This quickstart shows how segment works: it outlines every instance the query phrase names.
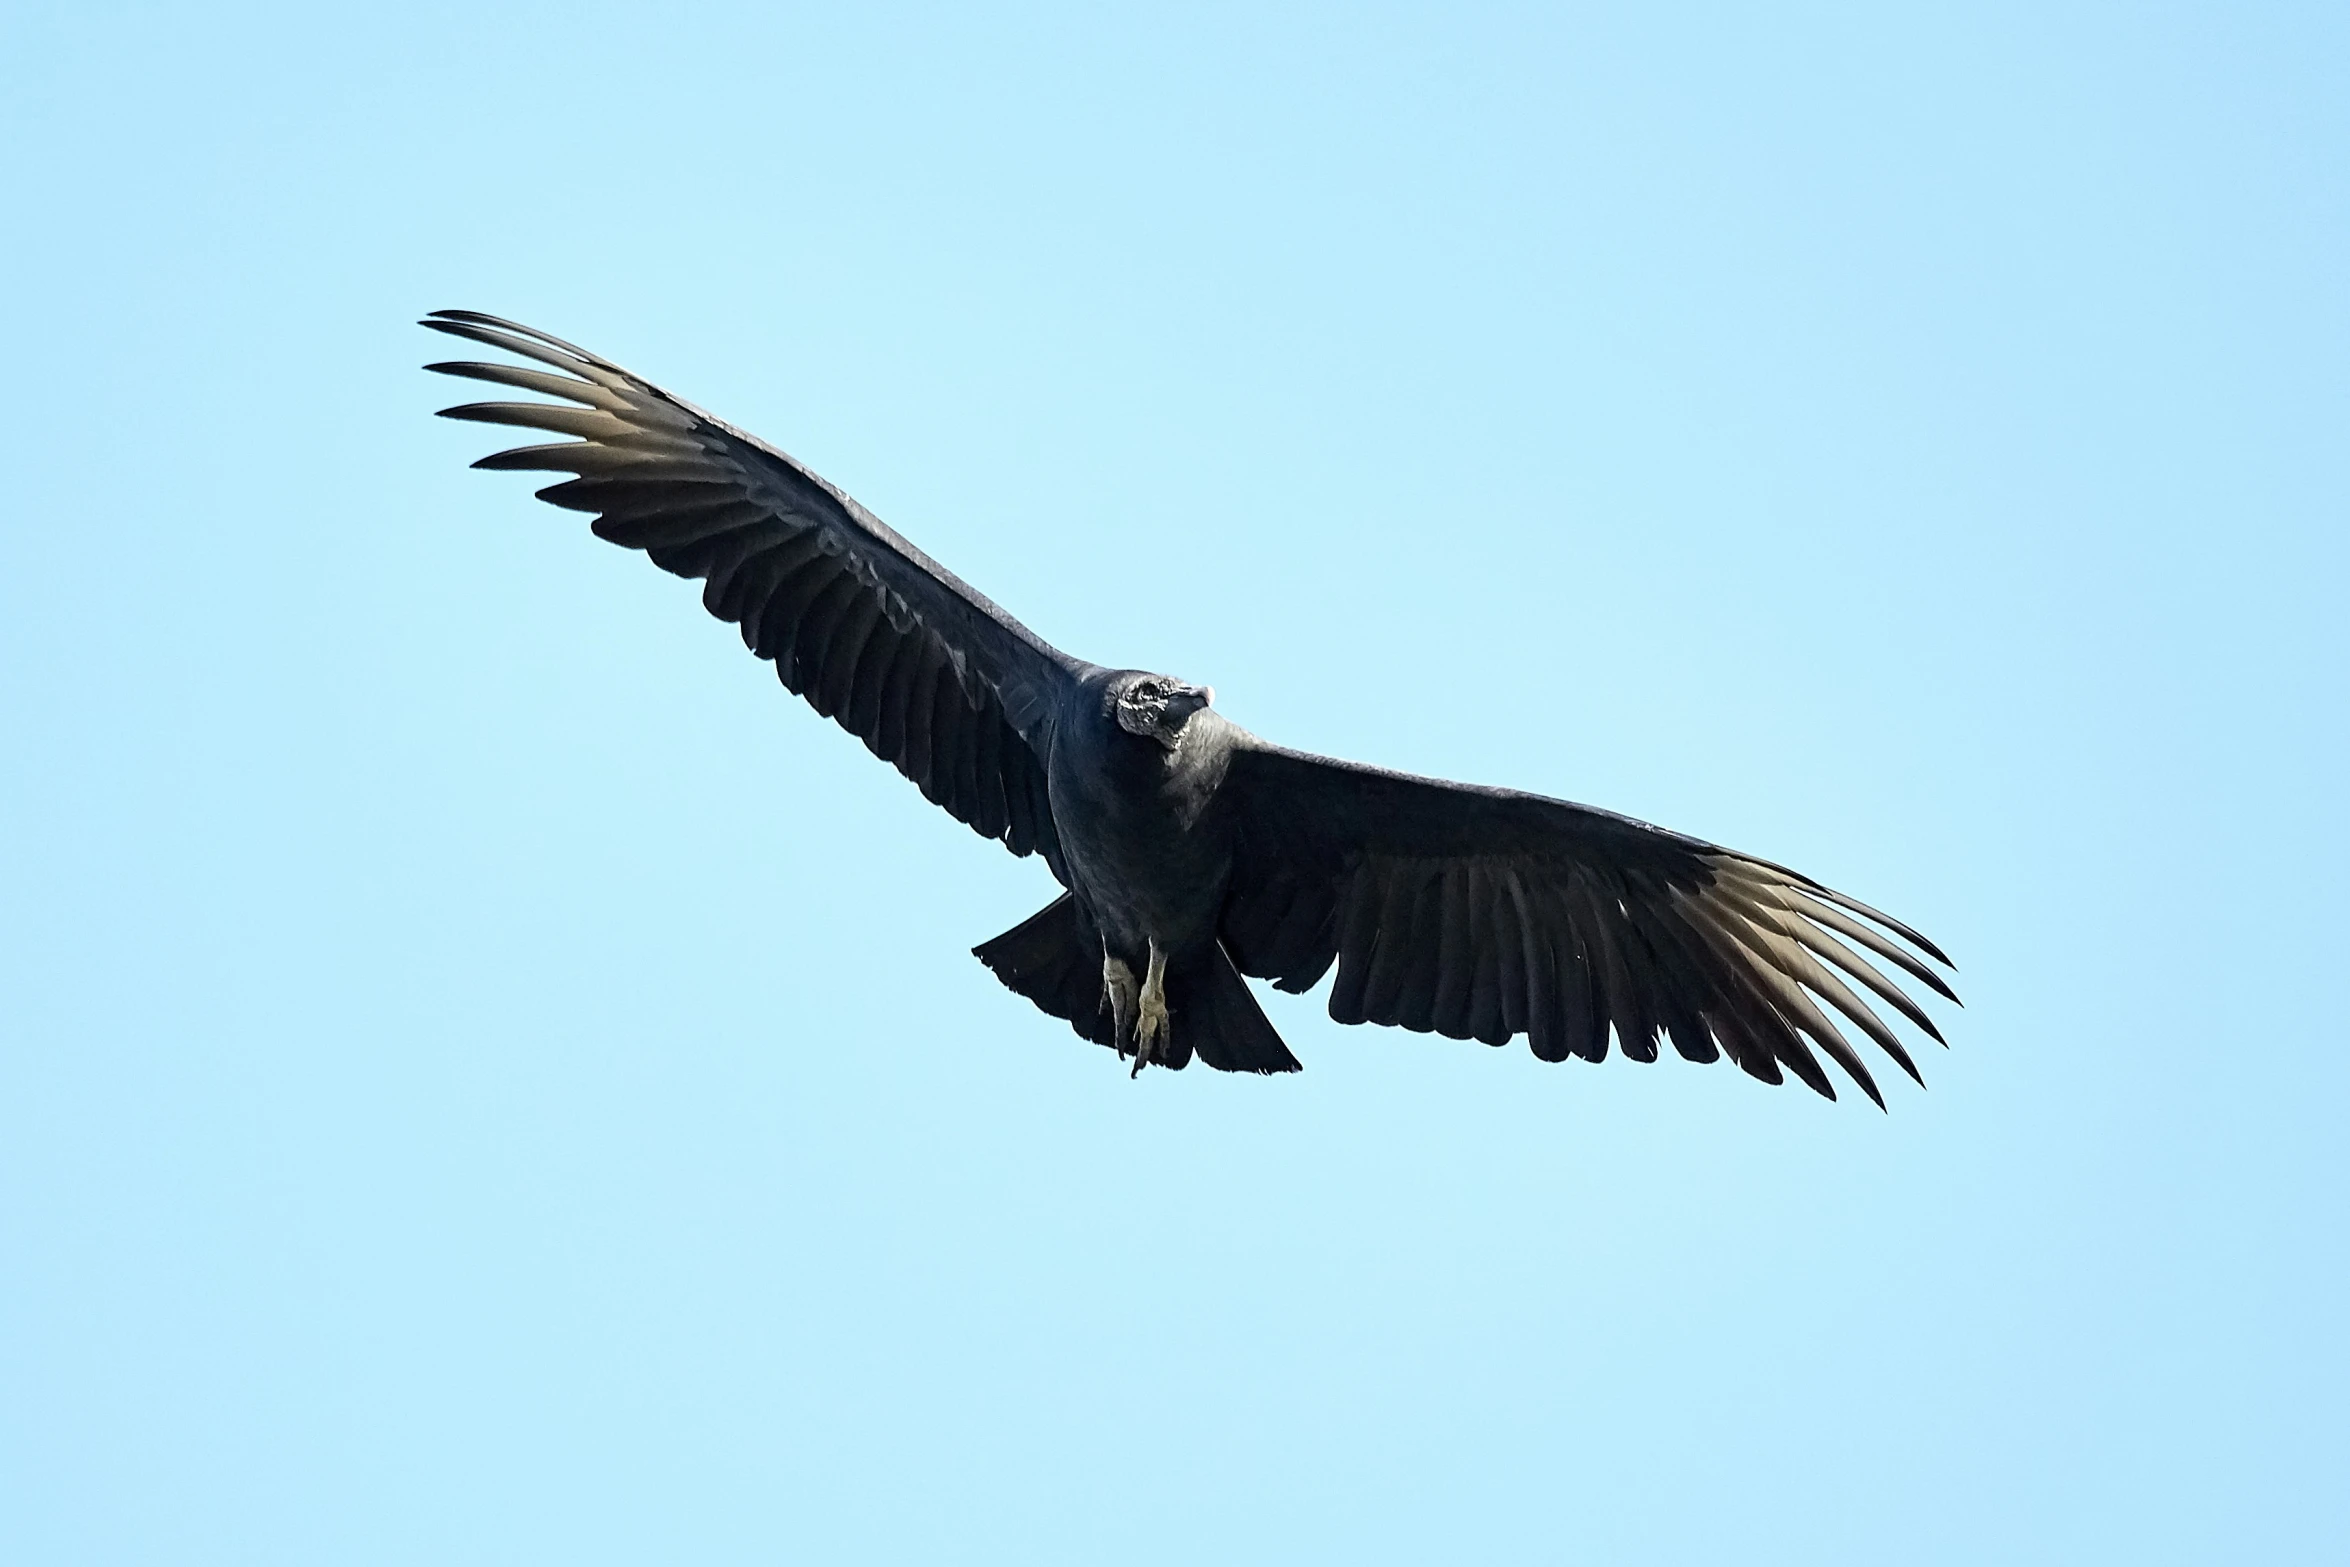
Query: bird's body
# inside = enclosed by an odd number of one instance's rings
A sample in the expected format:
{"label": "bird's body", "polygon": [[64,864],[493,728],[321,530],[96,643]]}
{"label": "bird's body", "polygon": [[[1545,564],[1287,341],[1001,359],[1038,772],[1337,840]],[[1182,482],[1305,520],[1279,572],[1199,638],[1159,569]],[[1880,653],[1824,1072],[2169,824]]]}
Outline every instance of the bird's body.
{"label": "bird's body", "polygon": [[[1100,671],[1081,679],[1055,730],[1047,770],[1071,898],[1099,938],[1114,1035],[1132,983],[1137,1071],[1160,1047],[1157,1022],[1142,1026],[1140,1019],[1191,1012],[1167,994],[1170,974],[1176,991],[1189,990],[1202,970],[1219,963],[1218,920],[1232,875],[1233,824],[1218,797],[1235,750],[1250,737],[1201,703],[1165,742],[1129,731],[1119,720],[1120,699],[1153,677],[1142,671]],[[1174,1030],[1167,1045],[1188,1057],[1193,1029]]]}
{"label": "bird's body", "polygon": [[1140,740],[1119,726],[1113,710],[1119,683],[1140,672],[1104,673],[1080,684],[1056,728],[1046,772],[1071,890],[1099,928],[1110,951],[1132,964],[1144,960],[1148,944],[1187,951],[1215,939],[1215,916],[1229,873],[1229,826],[1213,809],[1239,730],[1211,711],[1200,711],[1186,723],[1174,748]]}
{"label": "bird's body", "polygon": [[1209,689],[1148,671],[1107,669],[1063,655],[788,456],[583,350],[492,317],[441,311],[424,324],[552,367],[454,362],[431,369],[567,399],[576,405],[489,402],[444,411],[454,417],[549,430],[579,439],[501,453],[476,465],[573,473],[541,497],[599,515],[594,530],[704,584],[703,602],[798,692],[982,835],[1043,858],[1066,891],[1046,909],[974,951],[1005,984],[1090,1038],[1146,1064],[1266,1073],[1298,1069],[1242,975],[1301,992],[1336,967],[1330,1014],[1501,1044],[1522,1033],[1543,1059],[1604,1058],[1611,1036],[1626,1055],[1652,1061],[1660,1036],[1694,1061],[1727,1054],[1750,1074],[1776,1083],[1784,1069],[1833,1098],[1815,1044],[1882,1103],[1870,1075],[1821,1002],[1916,1075],[1907,1052],[1847,979],[1939,1039],[1931,1021],[1861,950],[1949,997],[1949,989],[1918,955],[1948,961],[1911,929],[1782,867],[1581,805],[1510,791],[1451,784],[1296,753],[1260,740],[1215,713]]}

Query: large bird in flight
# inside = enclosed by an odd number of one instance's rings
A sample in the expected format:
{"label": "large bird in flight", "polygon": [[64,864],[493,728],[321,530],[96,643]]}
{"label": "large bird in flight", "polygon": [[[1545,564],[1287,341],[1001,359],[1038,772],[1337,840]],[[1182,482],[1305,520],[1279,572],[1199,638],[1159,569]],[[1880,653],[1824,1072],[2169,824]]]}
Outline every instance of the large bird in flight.
{"label": "large bird in flight", "polygon": [[1913,1059],[1861,990],[1939,1042],[1934,1022],[1870,957],[1950,1000],[1942,952],[1906,925],[1783,867],[1591,807],[1514,791],[1442,782],[1301,753],[1264,742],[1216,713],[1211,689],[1162,674],[1097,666],[1059,652],[795,459],[596,355],[534,330],[475,312],[437,311],[421,324],[535,363],[437,362],[430,370],[562,400],[477,402],[443,414],[573,438],[499,452],[474,466],[571,474],[539,497],[594,516],[593,531],[703,585],[702,601],[795,691],[980,835],[1043,859],[1065,891],[1042,911],[973,951],[1006,986],[1134,1064],[1268,1073],[1300,1069],[1242,977],[1302,993],[1337,965],[1327,1009],[1339,1023],[1375,1022],[1499,1045],[1522,1033],[1542,1060],[1604,1059],[1611,1034],[1627,1057],[1655,1061],[1661,1036],[1691,1061],[1730,1060],[1767,1083],[1791,1074],[1833,1099],[1815,1044],[1882,1107],[1880,1090],[1831,1011],[1917,1078]]}

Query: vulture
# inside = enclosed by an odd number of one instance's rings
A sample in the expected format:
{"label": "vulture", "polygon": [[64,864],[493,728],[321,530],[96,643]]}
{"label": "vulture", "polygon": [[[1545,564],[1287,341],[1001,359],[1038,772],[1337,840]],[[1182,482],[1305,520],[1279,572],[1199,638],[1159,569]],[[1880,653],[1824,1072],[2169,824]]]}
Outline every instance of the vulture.
{"label": "vulture", "polygon": [[783,682],[975,832],[1049,866],[1061,895],[973,953],[1007,987],[1133,1065],[1268,1074],[1300,1069],[1245,980],[1304,993],[1332,971],[1328,1014],[1500,1046],[1521,1034],[1542,1061],[1626,1056],[1654,1062],[1663,1039],[1689,1061],[1729,1060],[1773,1085],[1789,1073],[1831,1100],[1836,1090],[1814,1046],[1882,1108],[1885,1101],[1847,1026],[1923,1083],[1881,1006],[1941,1043],[1936,1024],[1886,969],[1954,1002],[1942,951],[1910,927],[1788,868],[1606,811],[1530,793],[1445,782],[1303,753],[1258,739],[1214,710],[1212,689],[1161,673],[1100,666],[1061,653],[798,460],[589,351],[500,318],[450,309],[420,324],[521,361],[433,363],[429,370],[553,400],[468,402],[444,416],[565,437],[494,453],[474,467],[569,474],[538,497],[591,516],[594,533],[702,586],[702,600]]}

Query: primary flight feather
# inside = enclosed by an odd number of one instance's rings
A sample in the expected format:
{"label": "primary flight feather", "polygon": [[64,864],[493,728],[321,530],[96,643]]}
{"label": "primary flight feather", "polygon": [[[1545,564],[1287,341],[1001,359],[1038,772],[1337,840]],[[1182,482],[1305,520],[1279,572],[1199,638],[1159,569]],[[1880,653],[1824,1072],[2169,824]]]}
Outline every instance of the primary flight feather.
{"label": "primary flight feather", "polygon": [[1882,1097],[1846,1026],[1919,1075],[1880,1005],[1940,1041],[1934,1022],[1879,964],[1950,1000],[1941,951],[1911,928],[1786,868],[1597,809],[1535,795],[1442,782],[1294,752],[1259,740],[1211,709],[1212,691],[1162,674],[1092,665],[1059,652],[835,488],[783,453],[589,352],[529,328],[471,311],[436,311],[421,324],[532,363],[438,362],[430,370],[563,400],[478,402],[443,410],[444,416],[568,436],[484,457],[475,467],[570,473],[540,498],[594,516],[593,531],[703,585],[703,603],[798,693],[982,836],[1043,859],[1065,891],[1049,907],[973,951],[1011,989],[1142,1066],[1281,1073],[1300,1068],[1241,976],[1303,992],[1336,966],[1328,1010],[1340,1023],[1379,1022],[1499,1045],[1522,1033],[1543,1060],[1604,1059],[1611,1037],[1628,1057],[1654,1061],[1662,1037],[1689,1060],[1729,1059],[1769,1083],[1788,1073],[1833,1099],[1815,1045],[1881,1106]]}

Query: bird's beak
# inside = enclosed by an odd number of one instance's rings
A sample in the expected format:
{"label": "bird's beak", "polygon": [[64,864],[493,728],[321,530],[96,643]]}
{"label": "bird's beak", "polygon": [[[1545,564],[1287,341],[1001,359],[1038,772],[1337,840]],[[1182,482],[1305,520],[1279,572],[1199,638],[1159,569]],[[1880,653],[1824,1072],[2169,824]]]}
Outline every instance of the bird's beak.
{"label": "bird's beak", "polygon": [[1171,693],[1167,699],[1166,718],[1171,726],[1178,727],[1198,711],[1213,705],[1213,687],[1199,686],[1183,686]]}

